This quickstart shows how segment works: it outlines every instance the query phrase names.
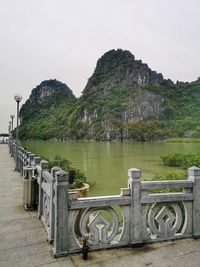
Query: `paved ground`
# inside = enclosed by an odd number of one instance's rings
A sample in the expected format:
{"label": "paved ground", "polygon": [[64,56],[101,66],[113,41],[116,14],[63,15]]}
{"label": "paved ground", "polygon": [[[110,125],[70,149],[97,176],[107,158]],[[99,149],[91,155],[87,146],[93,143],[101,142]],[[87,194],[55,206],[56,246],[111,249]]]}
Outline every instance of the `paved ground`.
{"label": "paved ground", "polygon": [[40,222],[37,218],[36,212],[25,212],[22,206],[22,179],[20,175],[14,171],[14,163],[8,152],[8,145],[0,145],[0,267],[30,267],[36,266],[59,267],[72,267],[76,266],[103,267],[127,267],[132,266],[136,267],[145,266],[166,267],[170,266],[193,267],[200,266],[200,240],[196,240],[190,239],[173,242],[166,242],[148,245],[142,248],[134,249],[119,249],[89,253],[89,261],[83,261],[80,255],[73,255],[59,259],[52,258],[51,253],[51,246],[46,241],[46,236],[43,228]]}

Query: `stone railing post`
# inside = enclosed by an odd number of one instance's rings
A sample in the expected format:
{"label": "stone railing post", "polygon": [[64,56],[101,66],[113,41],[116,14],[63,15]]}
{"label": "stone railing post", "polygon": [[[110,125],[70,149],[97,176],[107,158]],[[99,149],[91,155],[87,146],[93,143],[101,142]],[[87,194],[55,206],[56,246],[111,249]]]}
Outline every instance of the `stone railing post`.
{"label": "stone railing post", "polygon": [[29,163],[29,156],[32,154],[29,150],[28,152],[27,150],[26,155],[25,165],[28,166],[29,165],[28,161]]}
{"label": "stone railing post", "polygon": [[34,163],[34,160],[35,154],[30,154],[29,157],[29,166],[33,167]]}
{"label": "stone railing post", "polygon": [[12,147],[13,151],[12,150],[13,156],[15,162],[16,156],[15,150],[16,148],[16,144],[14,140],[13,145],[13,149]]}
{"label": "stone railing post", "polygon": [[194,182],[193,193],[193,237],[196,238],[200,238],[200,168],[194,166],[188,169],[188,176],[189,174],[188,180],[192,180]]}
{"label": "stone railing post", "polygon": [[55,167],[51,168],[51,174],[55,180],[56,177],[56,174],[57,172],[63,170],[59,167],[57,166],[53,166]]}
{"label": "stone railing post", "polygon": [[[38,206],[39,200],[39,186],[37,180],[37,176],[35,177],[34,186],[35,200],[36,206]],[[35,157],[34,160],[34,165],[37,170],[37,166],[39,166],[41,161],[41,158],[39,157]],[[34,175],[35,176],[36,174],[36,169]]]}
{"label": "stone railing post", "polygon": [[20,153],[21,155],[20,150],[21,149],[20,145],[18,145],[18,149],[17,160],[17,171],[21,172],[20,167]]}
{"label": "stone railing post", "polygon": [[16,143],[15,142],[15,146],[14,149],[15,147],[14,152],[15,153],[14,157],[16,165],[16,171],[18,171],[18,152]]}
{"label": "stone railing post", "polygon": [[10,149],[11,157],[14,157],[14,139],[11,140]]}
{"label": "stone railing post", "polygon": [[40,165],[41,159],[40,157],[34,157],[34,164],[35,166]]}
{"label": "stone railing post", "polygon": [[67,255],[68,251],[69,244],[68,223],[68,201],[69,203],[68,196],[68,173],[67,173],[63,171],[59,171],[56,173],[55,188],[55,195],[54,199],[55,209],[55,217],[54,238],[54,242],[53,253],[55,257],[57,257]]}
{"label": "stone railing post", "polygon": [[23,177],[23,171],[24,163],[23,165],[24,152],[24,148],[22,147],[19,148],[20,156],[20,165],[19,170],[20,168],[20,173]]}
{"label": "stone railing post", "polygon": [[9,139],[9,152],[11,155],[11,151],[12,139]]}
{"label": "stone railing post", "polygon": [[55,217],[55,209],[53,201],[55,193],[54,190],[54,186],[56,178],[56,173],[59,171],[61,171],[61,168],[57,166],[56,166],[52,168],[51,169],[51,174],[53,178],[53,179],[50,185],[50,200],[49,217],[49,223],[50,221],[49,230],[49,235],[48,240],[51,244],[53,242],[54,238],[54,233]]}
{"label": "stone railing post", "polygon": [[10,144],[10,152],[12,158],[14,154],[14,140],[12,137]]}
{"label": "stone railing post", "polygon": [[43,170],[44,171],[49,171],[49,162],[45,160],[42,160],[40,163],[41,168],[41,172],[39,174],[39,188],[38,199],[39,197],[38,202],[38,216],[40,220],[42,212],[43,206],[42,208],[43,196],[43,191],[41,187],[42,181]]}
{"label": "stone railing post", "polygon": [[142,242],[142,219],[141,200],[141,183],[140,179],[141,175],[141,171],[139,169],[133,168],[128,170],[128,186],[131,190],[131,239],[131,243],[133,247],[137,246],[141,246]]}
{"label": "stone railing post", "polygon": [[19,171],[21,175],[23,175],[23,171],[22,158],[22,151],[23,149],[20,145],[18,149],[19,149],[19,164],[18,162],[19,166]]}

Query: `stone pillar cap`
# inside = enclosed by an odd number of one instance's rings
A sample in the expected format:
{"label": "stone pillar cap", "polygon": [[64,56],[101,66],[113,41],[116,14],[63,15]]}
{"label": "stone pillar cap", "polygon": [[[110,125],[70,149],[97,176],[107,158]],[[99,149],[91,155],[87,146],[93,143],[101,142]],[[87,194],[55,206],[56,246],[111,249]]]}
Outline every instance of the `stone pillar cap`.
{"label": "stone pillar cap", "polygon": [[55,175],[56,175],[56,178],[57,182],[68,182],[68,175],[69,177],[68,173],[62,170],[58,171],[57,171]]}
{"label": "stone pillar cap", "polygon": [[192,168],[188,168],[188,175],[191,176],[200,176],[200,168],[195,166],[190,167]]}
{"label": "stone pillar cap", "polygon": [[128,177],[134,179],[139,179],[141,176],[141,171],[139,169],[135,168],[130,168],[132,169],[128,169]]}
{"label": "stone pillar cap", "polygon": [[44,169],[48,169],[49,167],[49,162],[45,160],[42,160],[40,163],[41,168]]}

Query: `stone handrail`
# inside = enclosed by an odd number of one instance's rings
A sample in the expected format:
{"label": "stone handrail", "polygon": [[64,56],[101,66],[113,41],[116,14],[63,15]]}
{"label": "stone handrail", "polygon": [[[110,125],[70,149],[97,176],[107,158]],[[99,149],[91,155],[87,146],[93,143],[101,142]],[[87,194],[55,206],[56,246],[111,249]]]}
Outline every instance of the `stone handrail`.
{"label": "stone handrail", "polygon": [[[76,193],[70,193],[68,189],[68,174],[58,167],[54,167],[49,171],[48,161],[41,160],[31,153],[21,147],[18,151],[18,169],[23,175],[25,181],[27,177],[31,177],[37,183],[29,183],[29,186],[35,188],[32,206],[37,206],[38,210],[38,216],[41,220],[46,230],[49,242],[53,243],[53,254],[57,257],[82,251],[83,241],[86,237],[89,246],[91,250],[128,246],[137,246],[146,243],[177,239],[189,237],[200,238],[200,168],[192,167],[188,169],[188,180],[160,181],[140,181],[141,171],[134,168],[128,170],[128,187],[121,189],[120,195],[79,198]],[[15,141],[10,142],[11,155],[15,156]],[[157,192],[164,189],[179,189],[181,192],[166,192]]]}

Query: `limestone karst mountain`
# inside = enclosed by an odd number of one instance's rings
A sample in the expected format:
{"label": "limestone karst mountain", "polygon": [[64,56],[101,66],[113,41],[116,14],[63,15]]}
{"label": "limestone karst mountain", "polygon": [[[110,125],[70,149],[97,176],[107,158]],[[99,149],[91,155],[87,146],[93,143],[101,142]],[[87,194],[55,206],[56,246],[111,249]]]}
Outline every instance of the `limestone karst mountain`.
{"label": "limestone karst mountain", "polygon": [[46,110],[46,109],[50,109],[55,108],[64,102],[72,101],[76,99],[69,87],[65,84],[55,79],[53,80],[47,80],[42,82],[42,83],[32,90],[30,97],[22,107],[20,111],[20,115],[22,122],[29,120],[32,120],[40,116],[42,112]]}
{"label": "limestone karst mountain", "polygon": [[113,140],[111,139],[151,140],[160,139],[171,136],[198,136],[200,108],[200,80],[190,83],[178,82],[175,84],[170,80],[164,79],[162,74],[152,70],[140,60],[136,60],[134,56],[128,51],[120,49],[114,50],[114,49],[105,53],[97,62],[96,68],[87,83],[80,98],[76,99],[68,86],[56,80],[43,81],[40,85],[33,89],[29,99],[22,107],[20,113],[22,123],[20,129],[21,138],[34,138],[47,139],[51,138],[80,139]]}

